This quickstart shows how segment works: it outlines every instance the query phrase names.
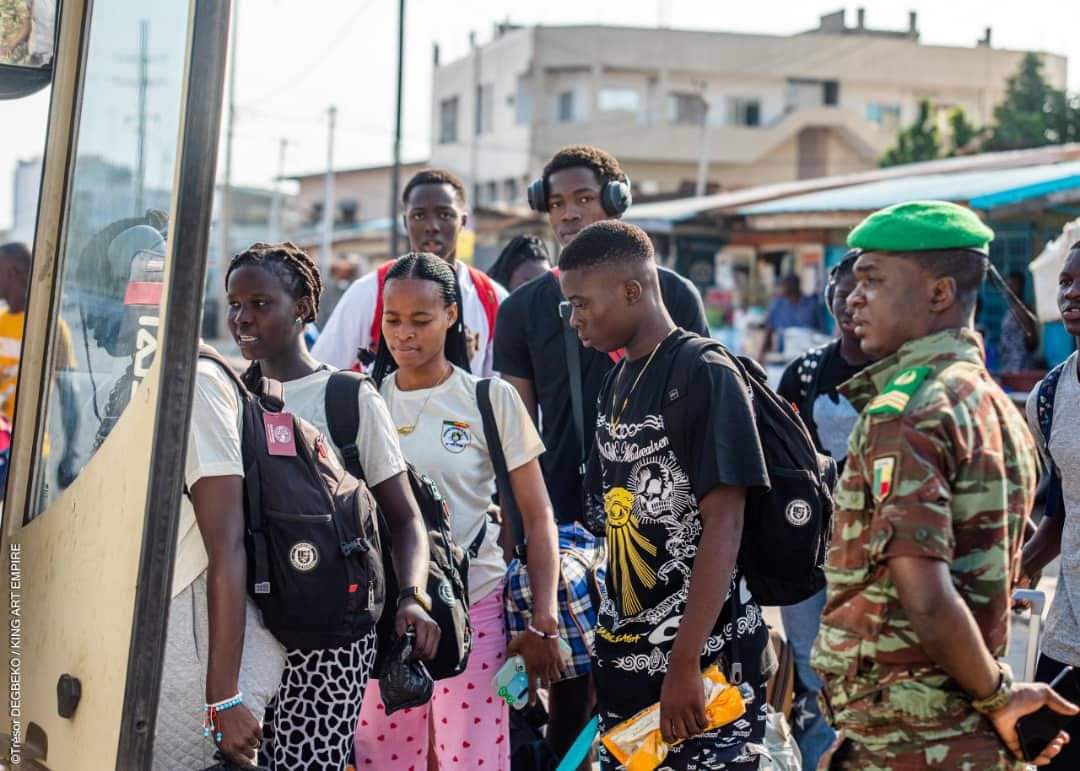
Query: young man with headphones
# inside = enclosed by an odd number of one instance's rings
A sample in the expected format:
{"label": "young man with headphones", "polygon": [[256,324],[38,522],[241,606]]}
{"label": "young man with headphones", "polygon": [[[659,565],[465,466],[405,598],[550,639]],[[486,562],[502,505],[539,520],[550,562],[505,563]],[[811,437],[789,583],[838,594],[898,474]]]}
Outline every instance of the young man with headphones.
{"label": "young man with headphones", "polygon": [[[494,366],[518,391],[541,431],[546,450],[540,460],[559,529],[563,585],[559,596],[561,623],[575,655],[567,678],[551,686],[548,737],[555,752],[562,756],[593,714],[595,694],[590,672],[589,651],[597,614],[584,583],[597,579],[579,568],[596,552],[596,539],[583,527],[583,465],[592,445],[596,415],[596,402],[605,377],[620,356],[584,346],[559,312],[564,302],[556,270],[538,277],[518,288],[499,308],[494,347]],[[529,207],[546,214],[561,247],[566,247],[583,228],[601,220],[621,218],[632,202],[631,182],[614,157],[599,148],[581,145],[560,149],[528,189]],[[661,266],[659,280],[663,300],[675,324],[689,331],[709,336],[701,295],[689,280]],[[528,606],[527,587],[520,587],[512,564],[508,596],[508,615],[512,628]]]}

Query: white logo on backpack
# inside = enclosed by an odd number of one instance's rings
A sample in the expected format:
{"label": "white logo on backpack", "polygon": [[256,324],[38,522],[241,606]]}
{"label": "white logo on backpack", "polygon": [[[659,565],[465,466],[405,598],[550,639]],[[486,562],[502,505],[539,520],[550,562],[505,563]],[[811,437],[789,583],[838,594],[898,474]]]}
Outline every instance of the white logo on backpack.
{"label": "white logo on backpack", "polygon": [[797,527],[805,526],[810,520],[812,516],[812,508],[807,500],[799,499],[795,499],[788,504],[785,510],[785,516],[789,523]]}
{"label": "white logo on backpack", "polygon": [[289,561],[293,568],[301,572],[309,572],[315,568],[319,561],[319,552],[313,543],[302,541],[293,545],[289,553]]}

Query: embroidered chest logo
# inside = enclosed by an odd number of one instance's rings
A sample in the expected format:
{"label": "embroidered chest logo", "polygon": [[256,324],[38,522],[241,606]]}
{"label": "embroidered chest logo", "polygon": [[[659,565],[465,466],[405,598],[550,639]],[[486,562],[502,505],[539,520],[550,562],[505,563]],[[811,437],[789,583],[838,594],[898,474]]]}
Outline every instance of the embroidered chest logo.
{"label": "embroidered chest logo", "polygon": [[293,568],[301,572],[309,572],[317,566],[319,561],[319,552],[313,543],[302,541],[293,545],[289,553],[289,561]]}
{"label": "embroidered chest logo", "polygon": [[785,510],[785,516],[788,522],[792,525],[798,527],[806,525],[810,520],[813,512],[810,503],[803,499],[795,499],[789,502]]}
{"label": "embroidered chest logo", "polygon": [[441,440],[443,447],[448,451],[455,454],[459,454],[465,450],[469,444],[471,439],[470,424],[466,422],[444,420],[442,425]]}
{"label": "embroidered chest logo", "polygon": [[643,556],[643,552],[655,558],[657,548],[638,531],[639,521],[633,513],[634,496],[627,488],[615,486],[604,494],[604,510],[607,518],[606,531],[610,552],[610,567],[613,585],[618,588],[622,609],[626,614],[635,615],[642,611],[641,601],[634,586],[635,582],[647,589],[654,587],[657,579],[656,573]]}

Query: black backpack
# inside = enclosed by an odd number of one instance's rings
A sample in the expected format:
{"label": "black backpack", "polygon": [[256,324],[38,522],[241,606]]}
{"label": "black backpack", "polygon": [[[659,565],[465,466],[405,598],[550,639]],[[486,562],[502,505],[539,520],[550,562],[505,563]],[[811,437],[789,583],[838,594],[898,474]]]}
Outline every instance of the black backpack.
{"label": "black backpack", "polygon": [[[440,626],[442,633],[436,657],[425,664],[433,678],[437,680],[456,676],[465,670],[472,644],[472,630],[469,618],[468,572],[470,559],[476,556],[486,534],[486,523],[468,549],[462,549],[453,538],[447,505],[434,482],[408,464],[407,474],[428,535],[430,558],[427,592],[432,602],[431,618]],[[340,450],[348,472],[358,479],[365,479],[355,442],[359,429],[359,389],[372,385],[366,376],[352,371],[337,371],[328,379],[325,397],[327,418],[331,438]],[[394,569],[388,524],[380,511],[379,516],[387,590],[388,610],[378,624],[379,647],[374,672],[381,672],[391,642],[394,638],[395,602],[400,590]]]}
{"label": "black backpack", "polygon": [[833,508],[832,493],[837,476],[833,459],[818,452],[809,433],[793,406],[767,386],[765,371],[753,360],[734,356],[717,341],[691,335],[680,342],[670,368],[663,404],[664,419],[671,446],[684,469],[689,468],[684,459],[689,457],[685,443],[686,432],[694,417],[685,411],[690,375],[700,358],[708,351],[717,352],[740,375],[750,392],[756,424],[769,476],[770,489],[749,492],[738,562],[756,601],[762,605],[790,605],[808,598],[825,587],[824,562],[829,542]]}
{"label": "black backpack", "polygon": [[[323,649],[343,646],[365,636],[381,616],[385,597],[382,560],[373,500],[366,486],[346,473],[319,430],[294,415],[290,422],[268,423],[265,418],[281,413],[284,405],[282,384],[264,377],[255,392],[249,390],[218,352],[204,344],[198,356],[217,363],[236,385],[241,399],[244,484],[245,543],[248,563],[248,592],[260,610],[265,626],[285,647],[292,649]],[[287,442],[291,432],[295,455],[270,454],[269,443]]]}

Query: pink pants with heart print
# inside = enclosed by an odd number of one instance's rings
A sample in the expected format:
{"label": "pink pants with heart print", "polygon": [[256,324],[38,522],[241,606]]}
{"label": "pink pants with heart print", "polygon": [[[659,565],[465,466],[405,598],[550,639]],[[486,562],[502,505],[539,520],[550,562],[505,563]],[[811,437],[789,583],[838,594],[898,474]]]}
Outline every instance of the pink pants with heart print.
{"label": "pink pants with heart print", "polygon": [[510,765],[508,705],[493,692],[491,681],[505,659],[506,638],[504,616],[503,590],[502,586],[469,607],[474,636],[473,647],[466,670],[457,677],[436,682],[432,699],[427,705],[386,715],[376,679],[368,682],[356,731],[356,770],[428,771],[429,729],[439,768],[443,771],[469,770],[509,771]]}

